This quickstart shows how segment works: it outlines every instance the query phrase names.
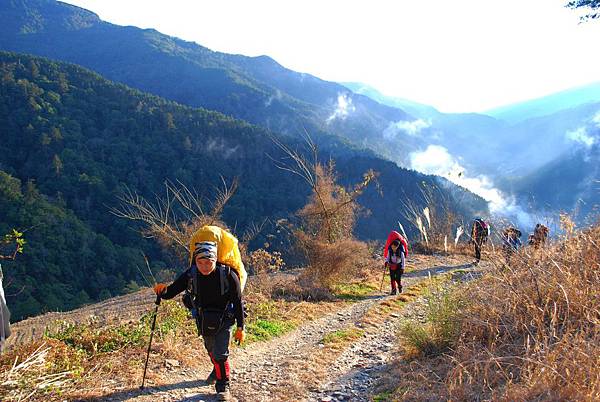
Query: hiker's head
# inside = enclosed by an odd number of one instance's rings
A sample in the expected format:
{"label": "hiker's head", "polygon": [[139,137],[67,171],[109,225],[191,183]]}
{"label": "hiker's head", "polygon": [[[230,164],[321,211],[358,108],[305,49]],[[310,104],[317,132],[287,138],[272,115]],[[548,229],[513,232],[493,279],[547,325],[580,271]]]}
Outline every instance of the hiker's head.
{"label": "hiker's head", "polygon": [[195,244],[194,256],[194,260],[197,268],[200,273],[204,275],[209,275],[215,269],[217,260],[217,246],[215,242],[205,241],[207,242],[200,242]]}
{"label": "hiker's head", "polygon": [[398,248],[400,244],[401,243],[397,240],[394,240],[391,244],[391,246],[392,250],[396,251]]}

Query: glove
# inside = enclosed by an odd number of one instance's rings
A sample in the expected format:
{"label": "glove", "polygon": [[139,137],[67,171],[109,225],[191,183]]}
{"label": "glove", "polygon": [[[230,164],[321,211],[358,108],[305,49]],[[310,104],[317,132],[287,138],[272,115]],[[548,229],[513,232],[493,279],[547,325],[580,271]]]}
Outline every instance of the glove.
{"label": "glove", "polygon": [[154,285],[154,292],[159,296],[160,296],[166,291],[167,287],[167,285],[163,283],[156,283],[158,284]]}
{"label": "glove", "polygon": [[238,345],[240,345],[244,342],[245,336],[245,332],[243,328],[237,328],[234,335],[234,338]]}

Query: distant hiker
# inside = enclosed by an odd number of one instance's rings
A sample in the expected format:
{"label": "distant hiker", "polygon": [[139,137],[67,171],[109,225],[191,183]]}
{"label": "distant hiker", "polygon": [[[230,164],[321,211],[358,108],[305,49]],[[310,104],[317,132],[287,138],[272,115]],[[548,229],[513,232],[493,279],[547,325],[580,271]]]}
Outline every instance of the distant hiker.
{"label": "distant hiker", "polygon": [[522,244],[520,238],[523,235],[519,229],[513,227],[509,227],[503,231],[503,237],[502,235],[503,243],[502,247],[505,257],[506,263],[510,265],[510,259],[513,254],[518,251]]}
{"label": "distant hiker", "polygon": [[[203,337],[204,343],[214,367],[207,380],[208,384],[214,382],[218,400],[223,401],[230,400],[229,382],[230,376],[229,357],[230,329],[237,322],[234,338],[240,345],[244,340],[245,336],[244,325],[244,314],[242,302],[242,292],[243,286],[238,275],[239,271],[218,261],[217,256],[221,254],[217,247],[223,247],[223,242],[219,243],[214,241],[198,241],[189,246],[192,255],[191,266],[172,283],[168,286],[161,283],[154,286],[155,293],[164,299],[170,299],[182,292],[188,290],[190,297],[184,302],[188,307],[192,306],[199,334]],[[232,235],[216,227],[204,227],[209,229],[207,233],[221,239],[226,235],[234,239]],[[239,249],[235,258],[239,260]],[[237,239],[234,246],[237,250]],[[192,239],[198,236],[199,231]]]}
{"label": "distant hiker", "polygon": [[481,218],[476,218],[473,223],[471,233],[471,241],[474,245],[476,262],[478,263],[481,258],[481,250],[482,246],[486,243],[490,232],[489,224]]}
{"label": "distant hiker", "polygon": [[391,295],[395,295],[399,292],[402,293],[402,287],[401,278],[405,269],[405,262],[408,255],[408,245],[406,239],[401,235],[398,232],[392,231],[388,237],[384,250],[385,267],[389,269],[391,285]]}
{"label": "distant hiker", "polygon": [[544,246],[546,242],[549,233],[549,229],[545,225],[537,223],[535,227],[533,234],[529,235],[528,244],[534,246],[536,249]]}

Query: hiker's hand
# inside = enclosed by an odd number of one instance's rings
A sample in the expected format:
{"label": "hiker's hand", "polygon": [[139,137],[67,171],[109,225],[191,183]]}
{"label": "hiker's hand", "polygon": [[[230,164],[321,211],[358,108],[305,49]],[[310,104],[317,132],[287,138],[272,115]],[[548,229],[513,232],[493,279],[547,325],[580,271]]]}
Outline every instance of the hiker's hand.
{"label": "hiker's hand", "polygon": [[163,283],[156,283],[158,284],[154,285],[154,292],[157,294],[155,295],[161,296],[166,290],[167,289],[167,285]]}
{"label": "hiker's hand", "polygon": [[235,334],[234,333],[234,338],[236,341],[238,345],[240,345],[244,342],[245,336],[245,332],[243,328],[237,328]]}

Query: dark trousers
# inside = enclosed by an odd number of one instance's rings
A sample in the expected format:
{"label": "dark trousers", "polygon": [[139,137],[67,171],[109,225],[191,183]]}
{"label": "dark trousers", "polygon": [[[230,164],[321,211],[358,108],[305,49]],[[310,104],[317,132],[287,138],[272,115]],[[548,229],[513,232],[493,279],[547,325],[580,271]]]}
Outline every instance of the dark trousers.
{"label": "dark trousers", "polygon": [[234,324],[234,320],[226,319],[222,328],[213,336],[203,336],[204,343],[205,347],[208,352],[214,367],[214,371],[216,376],[217,382],[216,387],[220,388],[225,384],[229,382],[230,368],[228,360],[229,352],[229,346],[231,334],[230,327]]}
{"label": "dark trousers", "polygon": [[481,244],[477,242],[474,242],[475,252],[475,257],[478,262],[481,258]]}
{"label": "dark trousers", "polygon": [[390,276],[391,286],[392,290],[397,288],[396,287],[396,283],[399,288],[402,288],[401,279],[402,274],[404,273],[404,269],[399,267],[393,270],[390,267]]}

